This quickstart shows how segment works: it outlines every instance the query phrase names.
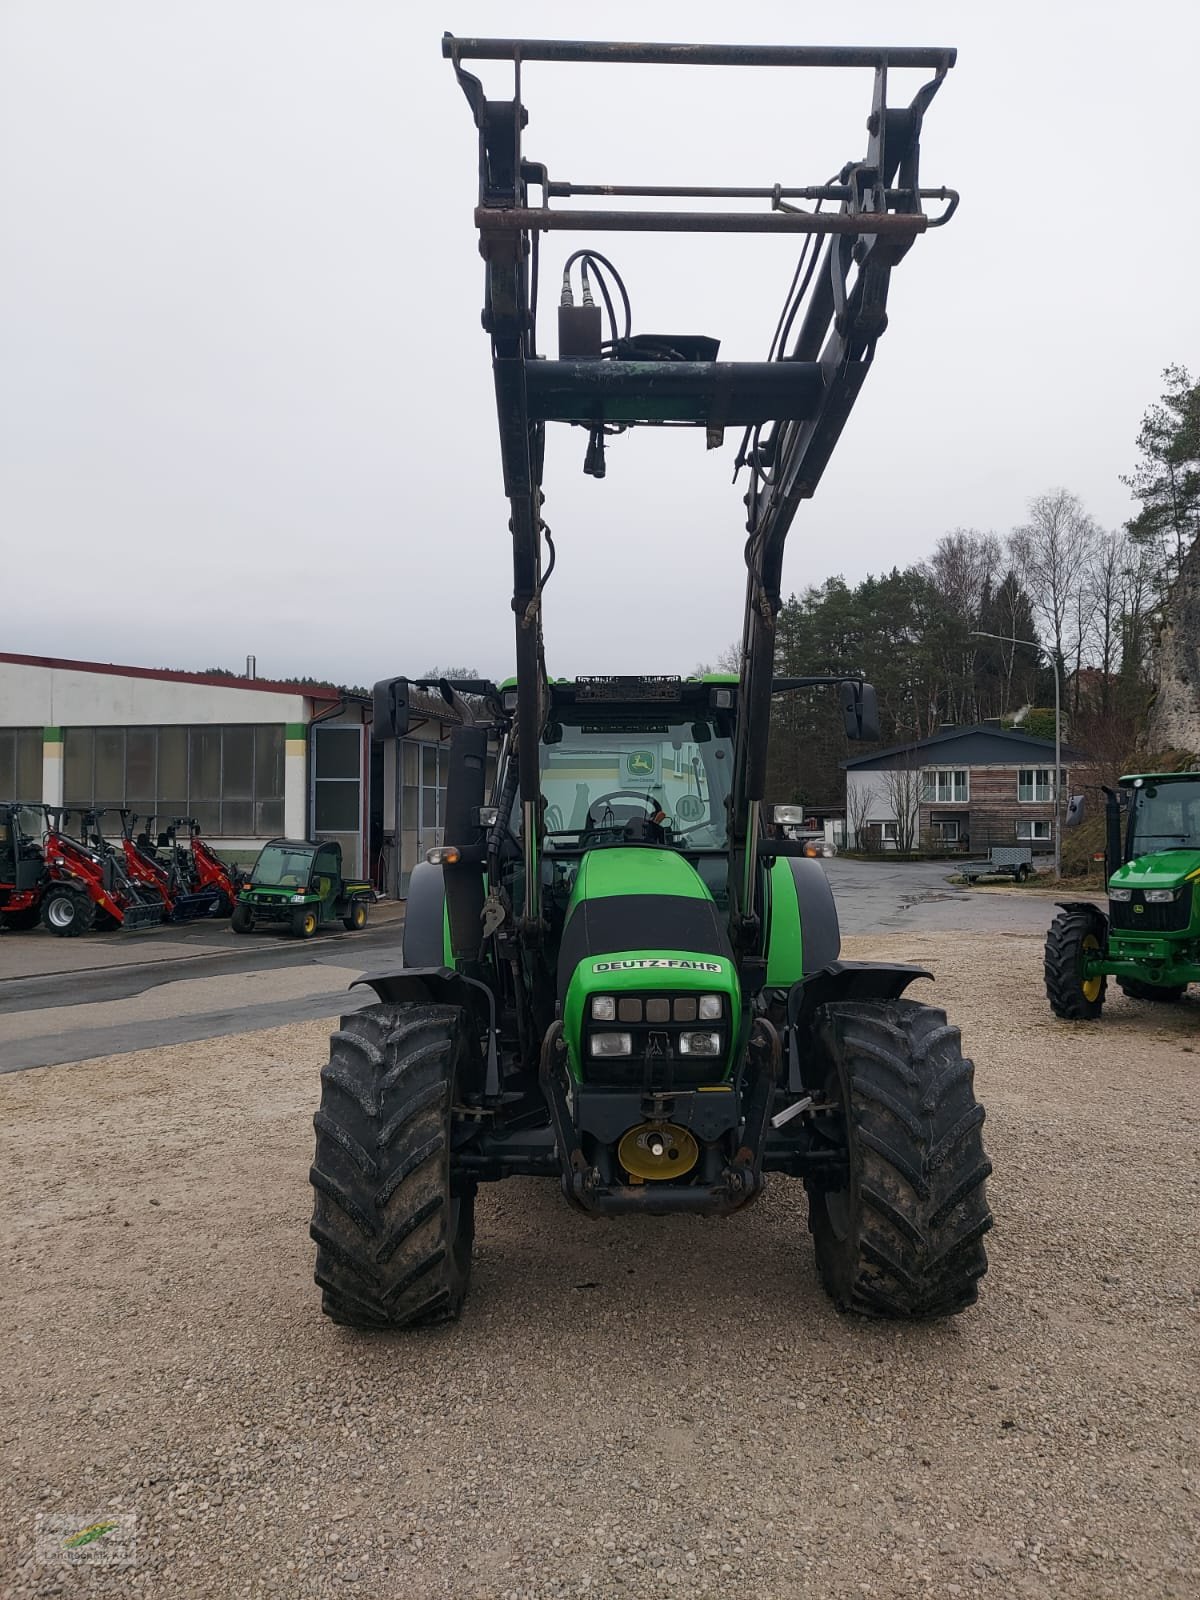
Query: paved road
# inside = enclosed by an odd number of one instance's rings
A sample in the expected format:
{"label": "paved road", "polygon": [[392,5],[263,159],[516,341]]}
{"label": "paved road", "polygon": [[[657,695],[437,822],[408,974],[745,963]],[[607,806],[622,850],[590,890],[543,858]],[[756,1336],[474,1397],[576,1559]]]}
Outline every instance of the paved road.
{"label": "paved road", "polygon": [[1042,889],[1020,889],[1010,885],[969,889],[950,882],[951,869],[940,863],[868,863],[838,857],[823,863],[835,895],[843,934],[852,935],[909,930],[938,932],[953,931],[1038,933],[1044,931],[1054,914],[1054,895]]}
{"label": "paved road", "polygon": [[251,1031],[356,1009],[373,998],[369,990],[347,993],[350,983],[366,969],[400,961],[401,908],[381,905],[365,933],[326,932],[305,943],[274,933],[237,937],[224,924],[157,930],[151,935],[113,935],[64,940],[42,933],[5,934],[0,945],[0,1073],[58,1064],[156,1046]]}

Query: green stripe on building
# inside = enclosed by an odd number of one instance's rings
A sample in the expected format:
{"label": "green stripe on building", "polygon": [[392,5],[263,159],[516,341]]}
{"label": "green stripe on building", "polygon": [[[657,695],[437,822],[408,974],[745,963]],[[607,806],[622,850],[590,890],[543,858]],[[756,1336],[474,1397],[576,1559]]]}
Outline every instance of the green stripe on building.
{"label": "green stripe on building", "polygon": [[43,744],[63,744],[63,728],[55,726],[48,726],[43,728]]}
{"label": "green stripe on building", "polygon": [[305,740],[307,736],[307,725],[303,723],[289,723],[285,725],[285,738],[288,740]]}

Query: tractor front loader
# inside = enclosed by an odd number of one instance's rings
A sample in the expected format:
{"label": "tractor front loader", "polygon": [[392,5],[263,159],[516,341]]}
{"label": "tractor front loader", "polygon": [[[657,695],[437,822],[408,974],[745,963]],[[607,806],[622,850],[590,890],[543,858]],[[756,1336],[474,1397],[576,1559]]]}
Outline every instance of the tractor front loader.
{"label": "tractor front loader", "polygon": [[[1046,938],[1044,967],[1048,1000],[1055,1015],[1066,1020],[1088,1020],[1100,1017],[1110,975],[1129,998],[1166,1003],[1179,1002],[1190,984],[1200,983],[1200,842],[1200,772],[1128,774],[1119,779],[1119,790],[1106,789],[1106,828],[1105,871],[1108,902],[1107,915],[1089,901],[1063,902]],[[1067,822],[1076,824],[1083,816],[1082,799],[1072,806]]]}
{"label": "tractor front loader", "polygon": [[[323,1072],[313,1171],[316,1278],[329,1317],[362,1328],[396,1328],[458,1315],[468,1287],[477,1185],[519,1174],[549,1177],[587,1215],[730,1215],[755,1200],[771,1173],[804,1181],[820,1276],[838,1308],[886,1318],[940,1318],[971,1305],[986,1267],[987,1174],[972,1067],[943,1011],[905,996],[921,968],[841,960],[837,912],[822,865],[771,827],[803,820],[788,807],[763,815],[772,696],[832,688],[849,738],[879,738],[874,691],[860,679],[773,677],[784,542],[795,512],[815,490],[885,331],[890,274],[921,234],[947,218],[958,197],[920,187],[919,146],[924,115],[954,62],[953,50],[699,46],[445,38],[444,47],[479,130],[479,235],[514,568],[515,679],[435,686],[455,712],[442,843],[411,876],[400,966],[363,977],[378,1001],[342,1019]],[[748,471],[745,606],[740,675],[548,677],[541,617],[556,554],[541,509],[546,423],[583,428],[585,472],[603,477],[611,438],[635,426],[701,428],[712,447],[729,427],[745,431],[737,462]],[[533,62],[644,64],[866,69],[873,83],[865,153],[825,185],[724,188],[566,183],[523,154],[522,66]],[[636,332],[628,290],[606,254],[575,250],[563,265],[556,360],[536,350],[539,247],[544,232],[784,233],[800,241],[797,273],[767,362],[719,362],[717,340],[691,332]],[[409,679],[375,686],[374,734],[395,741],[410,727]],[[466,62],[509,61],[515,73],[511,96],[490,100]],[[580,195],[666,199],[668,208],[581,210],[551,203]],[[890,76],[905,68],[925,77],[910,102],[889,102]],[[721,209],[676,209],[697,197]]]}

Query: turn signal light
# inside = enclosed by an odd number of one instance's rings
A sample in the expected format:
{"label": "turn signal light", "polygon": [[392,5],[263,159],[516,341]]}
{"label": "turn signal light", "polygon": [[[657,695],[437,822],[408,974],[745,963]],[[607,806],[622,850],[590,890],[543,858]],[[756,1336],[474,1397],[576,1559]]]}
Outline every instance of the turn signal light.
{"label": "turn signal light", "polygon": [[460,859],[459,847],[449,846],[430,848],[426,853],[426,861],[433,865],[450,865],[457,864]]}

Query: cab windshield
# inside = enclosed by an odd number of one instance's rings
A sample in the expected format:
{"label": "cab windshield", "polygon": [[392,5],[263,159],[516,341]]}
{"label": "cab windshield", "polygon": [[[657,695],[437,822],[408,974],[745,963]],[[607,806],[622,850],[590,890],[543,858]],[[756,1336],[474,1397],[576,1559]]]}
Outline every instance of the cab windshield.
{"label": "cab windshield", "polygon": [[540,750],[547,850],[571,850],[620,836],[627,823],[647,819],[663,828],[669,841],[686,850],[719,851],[727,847],[727,799],[731,784],[732,762],[731,742],[711,720],[638,720],[555,724]]}
{"label": "cab windshield", "polygon": [[1157,783],[1149,782],[1134,790],[1132,829],[1132,854],[1180,848],[1200,849],[1200,779]]}
{"label": "cab windshield", "polygon": [[311,848],[296,847],[283,844],[269,844],[263,848],[253,869],[252,879],[255,886],[268,887],[303,887],[307,885],[314,852]]}

